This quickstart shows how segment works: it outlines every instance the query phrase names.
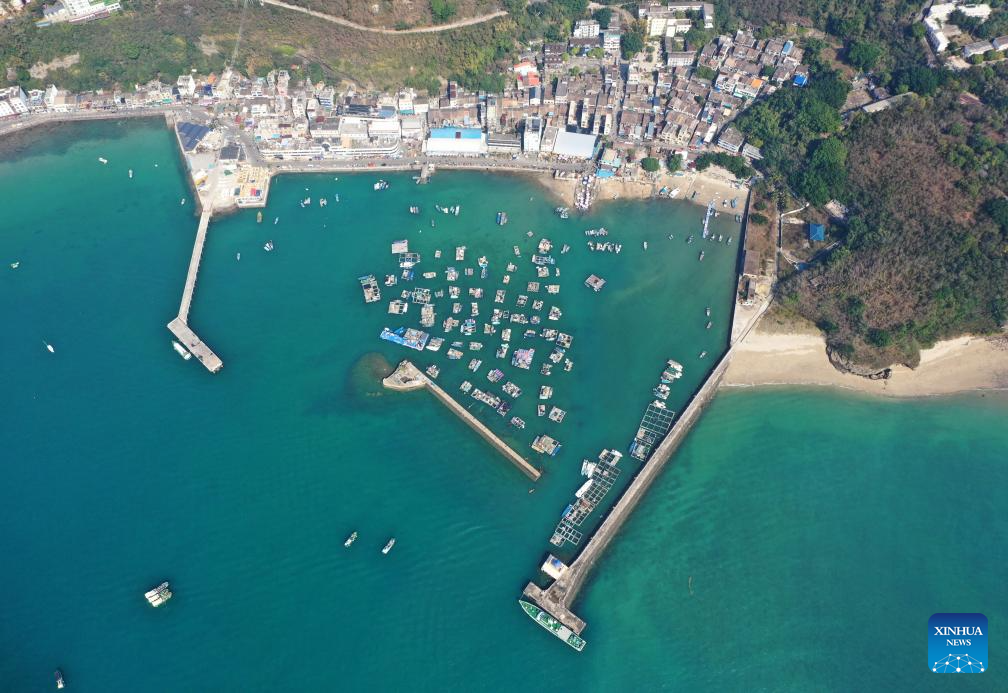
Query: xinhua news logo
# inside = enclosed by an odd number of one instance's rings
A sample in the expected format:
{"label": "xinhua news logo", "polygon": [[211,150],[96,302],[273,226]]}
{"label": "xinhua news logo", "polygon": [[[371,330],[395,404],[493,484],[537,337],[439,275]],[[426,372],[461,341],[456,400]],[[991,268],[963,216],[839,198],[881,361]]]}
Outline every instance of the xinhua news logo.
{"label": "xinhua news logo", "polygon": [[988,667],[988,622],[986,616],[976,613],[936,613],[929,618],[928,654],[930,671],[937,673],[984,673]]}

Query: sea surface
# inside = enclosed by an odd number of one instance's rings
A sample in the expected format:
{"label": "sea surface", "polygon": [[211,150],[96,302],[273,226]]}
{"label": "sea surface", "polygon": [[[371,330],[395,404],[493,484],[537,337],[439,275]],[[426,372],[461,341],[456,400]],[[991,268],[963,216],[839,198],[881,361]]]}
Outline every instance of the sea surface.
{"label": "sea surface", "polygon": [[[522,177],[438,172],[428,186],[415,186],[406,174],[302,175],[275,179],[262,224],[248,211],[213,220],[189,323],[225,361],[215,377],[171,350],[166,324],[176,313],[197,219],[171,134],[160,122],[86,123],[41,131],[0,144],[0,190],[6,200],[0,229],[0,363],[3,363],[2,482],[0,483],[0,691],[53,689],[52,670],[61,667],[72,691],[468,690],[946,690],[926,668],[926,619],[934,612],[980,611],[990,620],[993,657],[1008,616],[1003,567],[1008,559],[1008,402],[995,396],[885,401],[823,391],[775,389],[720,393],[592,576],[575,609],[589,624],[580,655],[532,624],[515,603],[551,548],[547,540],[581,479],[581,459],[606,447],[626,451],[666,358],[681,360],[686,375],[674,385],[669,407],[679,410],[726,346],[738,244],[686,244],[704,210],[684,202],[608,202],[565,222],[538,184]],[[381,327],[417,326],[416,305],[404,317],[386,314],[387,302],[406,286],[445,287],[443,269],[488,260],[488,279],[478,273],[458,284],[481,287],[480,326],[494,307],[494,290],[507,288],[506,308],[535,274],[527,259],[541,237],[551,238],[561,275],[559,295],[540,295],[564,313],[556,324],[509,325],[520,347],[522,330],[556,326],[574,337],[572,370],[545,377],[493,357],[501,334],[454,338],[466,341],[466,357],[453,362],[377,340]],[[464,378],[495,391],[484,374],[497,366],[524,388],[505,419],[469,398],[460,400],[545,472],[534,486],[428,394],[383,391],[377,378],[401,358],[440,365],[440,385],[457,396]],[[382,288],[382,302],[364,305],[357,276],[400,272],[390,251],[392,240],[407,239],[422,258],[414,283]],[[603,225],[624,246],[619,256],[590,253],[583,230]],[[551,402],[569,411],[560,425],[535,416],[536,393],[547,382],[556,390]],[[955,684],[966,691],[1008,688],[998,660],[982,676]],[[543,460],[528,447],[537,433],[550,433],[563,444],[560,454]],[[176,595],[164,608],[150,609],[142,592],[168,579]],[[717,234],[738,236],[727,209],[712,223]],[[597,295],[581,285],[589,272],[608,281]],[[621,462],[624,483],[636,469],[628,455]],[[361,538],[348,550],[341,543],[353,529]],[[433,207],[462,204],[458,218]],[[389,191],[371,189],[379,175],[391,182]],[[454,263],[454,247],[465,244],[465,263]],[[465,369],[471,357],[484,361],[476,375]],[[526,430],[509,427],[506,418],[522,416]],[[379,550],[392,535],[398,539],[388,557]],[[507,211],[508,226],[496,226],[496,211]],[[507,262],[519,263],[506,287]]]}

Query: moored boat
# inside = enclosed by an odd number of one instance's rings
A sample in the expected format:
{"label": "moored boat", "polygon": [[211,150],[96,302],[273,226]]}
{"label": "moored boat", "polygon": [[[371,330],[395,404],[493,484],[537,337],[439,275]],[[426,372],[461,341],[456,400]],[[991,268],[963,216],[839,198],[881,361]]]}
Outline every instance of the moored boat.
{"label": "moored boat", "polygon": [[344,542],[344,547],[349,547],[357,540],[358,536],[358,532],[354,531]]}
{"label": "moored boat", "polygon": [[190,352],[180,343],[178,341],[172,340],[172,347],[184,360],[188,361],[192,356],[191,352]]}
{"label": "moored boat", "polygon": [[583,650],[586,645],[586,641],[545,611],[533,604],[524,600],[519,600],[519,603],[528,616],[547,631],[579,652]]}
{"label": "moored boat", "polygon": [[63,689],[65,686],[64,679],[62,673],[60,669],[56,669],[54,673],[57,689]]}
{"label": "moored boat", "polygon": [[382,555],[387,555],[395,544],[396,540],[393,536],[388,542],[382,550]]}

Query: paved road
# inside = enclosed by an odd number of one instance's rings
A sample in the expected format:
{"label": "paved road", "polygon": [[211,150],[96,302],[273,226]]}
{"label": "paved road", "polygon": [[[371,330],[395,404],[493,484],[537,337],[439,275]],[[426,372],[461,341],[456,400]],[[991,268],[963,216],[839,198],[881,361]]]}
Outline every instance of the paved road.
{"label": "paved road", "polygon": [[427,27],[412,28],[399,30],[380,27],[369,27],[352,22],[346,19],[277,0],[261,0],[262,3],[302,13],[353,29],[364,32],[395,35],[402,34],[436,33],[481,23],[509,14],[503,10],[446,24]]}

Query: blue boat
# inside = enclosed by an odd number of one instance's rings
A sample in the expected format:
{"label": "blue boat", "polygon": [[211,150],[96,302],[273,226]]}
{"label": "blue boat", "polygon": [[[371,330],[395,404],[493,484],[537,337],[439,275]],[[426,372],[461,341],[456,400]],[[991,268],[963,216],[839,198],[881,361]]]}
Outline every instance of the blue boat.
{"label": "blue boat", "polygon": [[400,327],[393,331],[386,327],[380,333],[380,338],[415,350],[422,351],[425,347],[429,338],[429,334],[420,330],[412,328]]}

